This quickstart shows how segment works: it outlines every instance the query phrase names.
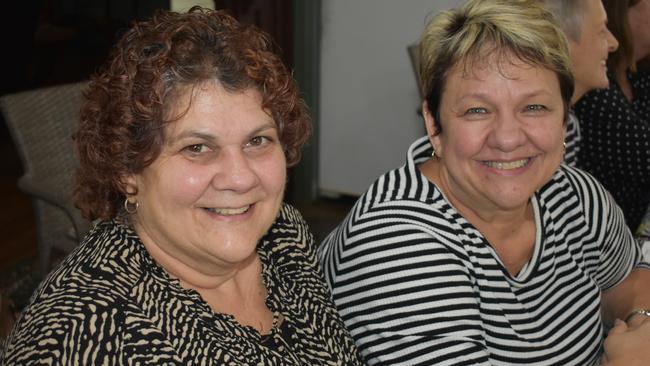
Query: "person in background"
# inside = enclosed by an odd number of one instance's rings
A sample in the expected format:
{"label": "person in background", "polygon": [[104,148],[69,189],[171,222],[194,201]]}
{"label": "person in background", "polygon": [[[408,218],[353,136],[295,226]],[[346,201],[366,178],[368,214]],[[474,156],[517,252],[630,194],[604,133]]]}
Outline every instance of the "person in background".
{"label": "person in background", "polygon": [[608,62],[609,88],[591,91],[578,101],[575,106],[575,111],[580,121],[582,136],[578,166],[594,175],[612,195],[623,211],[628,225],[632,231],[636,231],[650,203],[650,73],[648,69],[636,66],[650,55],[650,0],[607,0],[603,2],[609,18],[608,27],[619,41],[620,47],[611,56]]}
{"label": "person in background", "polygon": [[54,364],[73,365],[359,365],[363,363],[333,304],[316,258],[313,239],[299,212],[283,202],[287,167],[296,163],[310,132],[310,121],[291,74],[282,64],[269,37],[253,27],[240,24],[224,13],[195,7],[187,13],[159,11],[149,20],[137,23],[119,40],[104,70],[93,77],[85,93],[80,126],[75,136],[80,160],[75,200],[87,218],[100,220],[81,245],[42,283],[8,338],[0,361],[2,365]]}
{"label": "person in background", "polygon": [[[346,218],[323,242],[318,252],[337,307],[366,361],[372,365],[587,365],[643,365],[650,357],[650,294],[650,272],[620,210],[602,186],[589,174],[561,163],[564,155],[565,120],[575,91],[567,40],[544,4],[536,0],[469,0],[460,8],[439,13],[429,21],[420,40],[420,73],[424,98],[422,108],[427,134],[413,143],[407,152],[406,164],[379,177],[355,204]],[[610,337],[605,338],[604,325],[613,326]]]}
{"label": "person in background", "polygon": [[[617,49],[618,41],[607,28],[607,16],[599,0],[544,0],[546,6],[558,22],[568,40],[572,70],[575,82],[575,86],[571,101],[571,107],[588,92],[595,89],[608,87],[606,64],[609,53]],[[571,109],[567,119],[567,126],[565,163],[573,167],[580,166],[582,135],[579,120]]]}

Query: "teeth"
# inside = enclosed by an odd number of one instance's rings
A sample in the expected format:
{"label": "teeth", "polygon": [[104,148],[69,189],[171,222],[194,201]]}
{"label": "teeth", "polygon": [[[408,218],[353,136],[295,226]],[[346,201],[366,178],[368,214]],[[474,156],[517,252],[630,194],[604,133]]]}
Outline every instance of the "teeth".
{"label": "teeth", "polygon": [[501,170],[508,170],[520,168],[524,166],[528,163],[530,159],[523,159],[521,160],[509,162],[498,162],[488,161],[484,162],[486,166],[493,168],[495,168]]}
{"label": "teeth", "polygon": [[245,207],[237,208],[207,208],[205,209],[209,211],[218,214],[218,215],[229,216],[237,215],[245,213],[250,207],[251,206],[243,206]]}

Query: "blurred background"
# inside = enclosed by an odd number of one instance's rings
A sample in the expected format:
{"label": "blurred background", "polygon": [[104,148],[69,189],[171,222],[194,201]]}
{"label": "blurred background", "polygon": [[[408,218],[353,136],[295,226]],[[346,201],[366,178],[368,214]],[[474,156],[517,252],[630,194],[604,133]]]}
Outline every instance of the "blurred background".
{"label": "blurred background", "polygon": [[[407,147],[424,132],[419,114],[420,98],[411,57],[406,49],[416,42],[429,14],[460,4],[462,0],[410,0],[406,2],[390,0],[23,0],[3,2],[1,29],[3,55],[0,59],[0,95],[86,80],[103,63],[113,45],[132,21],[150,17],[157,8],[184,11],[194,5],[225,9],[242,22],[258,25],[272,36],[282,51],[281,58],[293,72],[312,114],[315,126],[313,138],[303,153],[302,162],[291,170],[286,197],[303,213],[318,242],[346,215],[353,202],[377,176],[402,164]],[[0,116],[0,297],[0,338],[7,322],[5,314],[17,312],[40,279],[33,269],[38,256],[34,212],[30,198],[16,187],[16,182],[23,173],[23,167],[5,122]],[[53,253],[52,260],[60,259],[66,253]]]}
{"label": "blurred background", "polygon": [[[241,21],[257,25],[272,35],[283,52],[281,56],[288,67],[293,68],[293,5],[291,0],[239,1],[112,0],[23,0],[3,2],[1,29],[3,55],[0,59],[0,95],[86,80],[105,61],[112,46],[132,21],[150,17],[157,8],[183,11],[194,5],[225,9]],[[5,120],[0,116],[0,229],[0,332],[0,339],[6,334],[43,275],[39,270],[35,209],[29,196],[18,189],[16,183],[25,171]],[[50,260],[53,266],[67,253],[58,253],[54,248]]]}
{"label": "blurred background", "polygon": [[[256,24],[273,36],[283,52],[282,57],[288,67],[293,68],[292,0],[232,1],[118,0],[26,0],[4,2],[1,36],[4,49],[0,74],[0,95],[85,80],[100,66],[107,57],[112,46],[132,21],[147,18],[158,8],[183,11],[194,5],[226,9],[243,22]],[[23,173],[21,162],[5,122],[0,119],[0,196],[3,202],[0,206],[0,223],[3,233],[0,237],[0,269],[34,257],[36,253],[34,222],[30,198],[16,188],[16,181]]]}

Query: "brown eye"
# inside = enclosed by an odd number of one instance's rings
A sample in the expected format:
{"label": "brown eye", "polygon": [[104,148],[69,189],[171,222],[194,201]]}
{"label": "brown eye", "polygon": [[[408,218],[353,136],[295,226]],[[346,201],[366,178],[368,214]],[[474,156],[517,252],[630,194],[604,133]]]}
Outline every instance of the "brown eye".
{"label": "brown eye", "polygon": [[252,138],[251,138],[248,144],[248,146],[261,146],[271,141],[271,139],[267,137],[263,136],[256,136]]}
{"label": "brown eye", "polygon": [[186,147],[183,149],[189,152],[197,154],[206,151],[204,150],[208,148],[203,144],[194,144]]}

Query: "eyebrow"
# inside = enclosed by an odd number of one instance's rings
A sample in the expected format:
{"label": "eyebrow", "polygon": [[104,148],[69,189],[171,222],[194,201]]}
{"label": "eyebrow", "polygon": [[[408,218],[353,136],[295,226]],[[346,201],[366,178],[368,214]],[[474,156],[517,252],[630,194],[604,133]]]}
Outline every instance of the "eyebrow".
{"label": "eyebrow", "polygon": [[[199,130],[189,129],[182,132],[176,135],[171,136],[168,141],[171,143],[182,140],[187,139],[197,139],[215,142],[219,140],[217,135]],[[277,130],[277,127],[274,122],[270,121],[266,122],[254,130],[250,132],[249,136],[253,136],[267,130]]]}
{"label": "eyebrow", "polygon": [[[477,91],[479,92],[473,92],[462,96],[458,101],[463,101],[467,99],[471,99],[474,98],[487,101],[491,100],[492,94],[488,92],[483,92]],[[538,90],[533,90],[529,92],[526,92],[516,97],[519,99],[525,99],[543,95],[551,95],[553,94],[541,89],[536,89]]]}

